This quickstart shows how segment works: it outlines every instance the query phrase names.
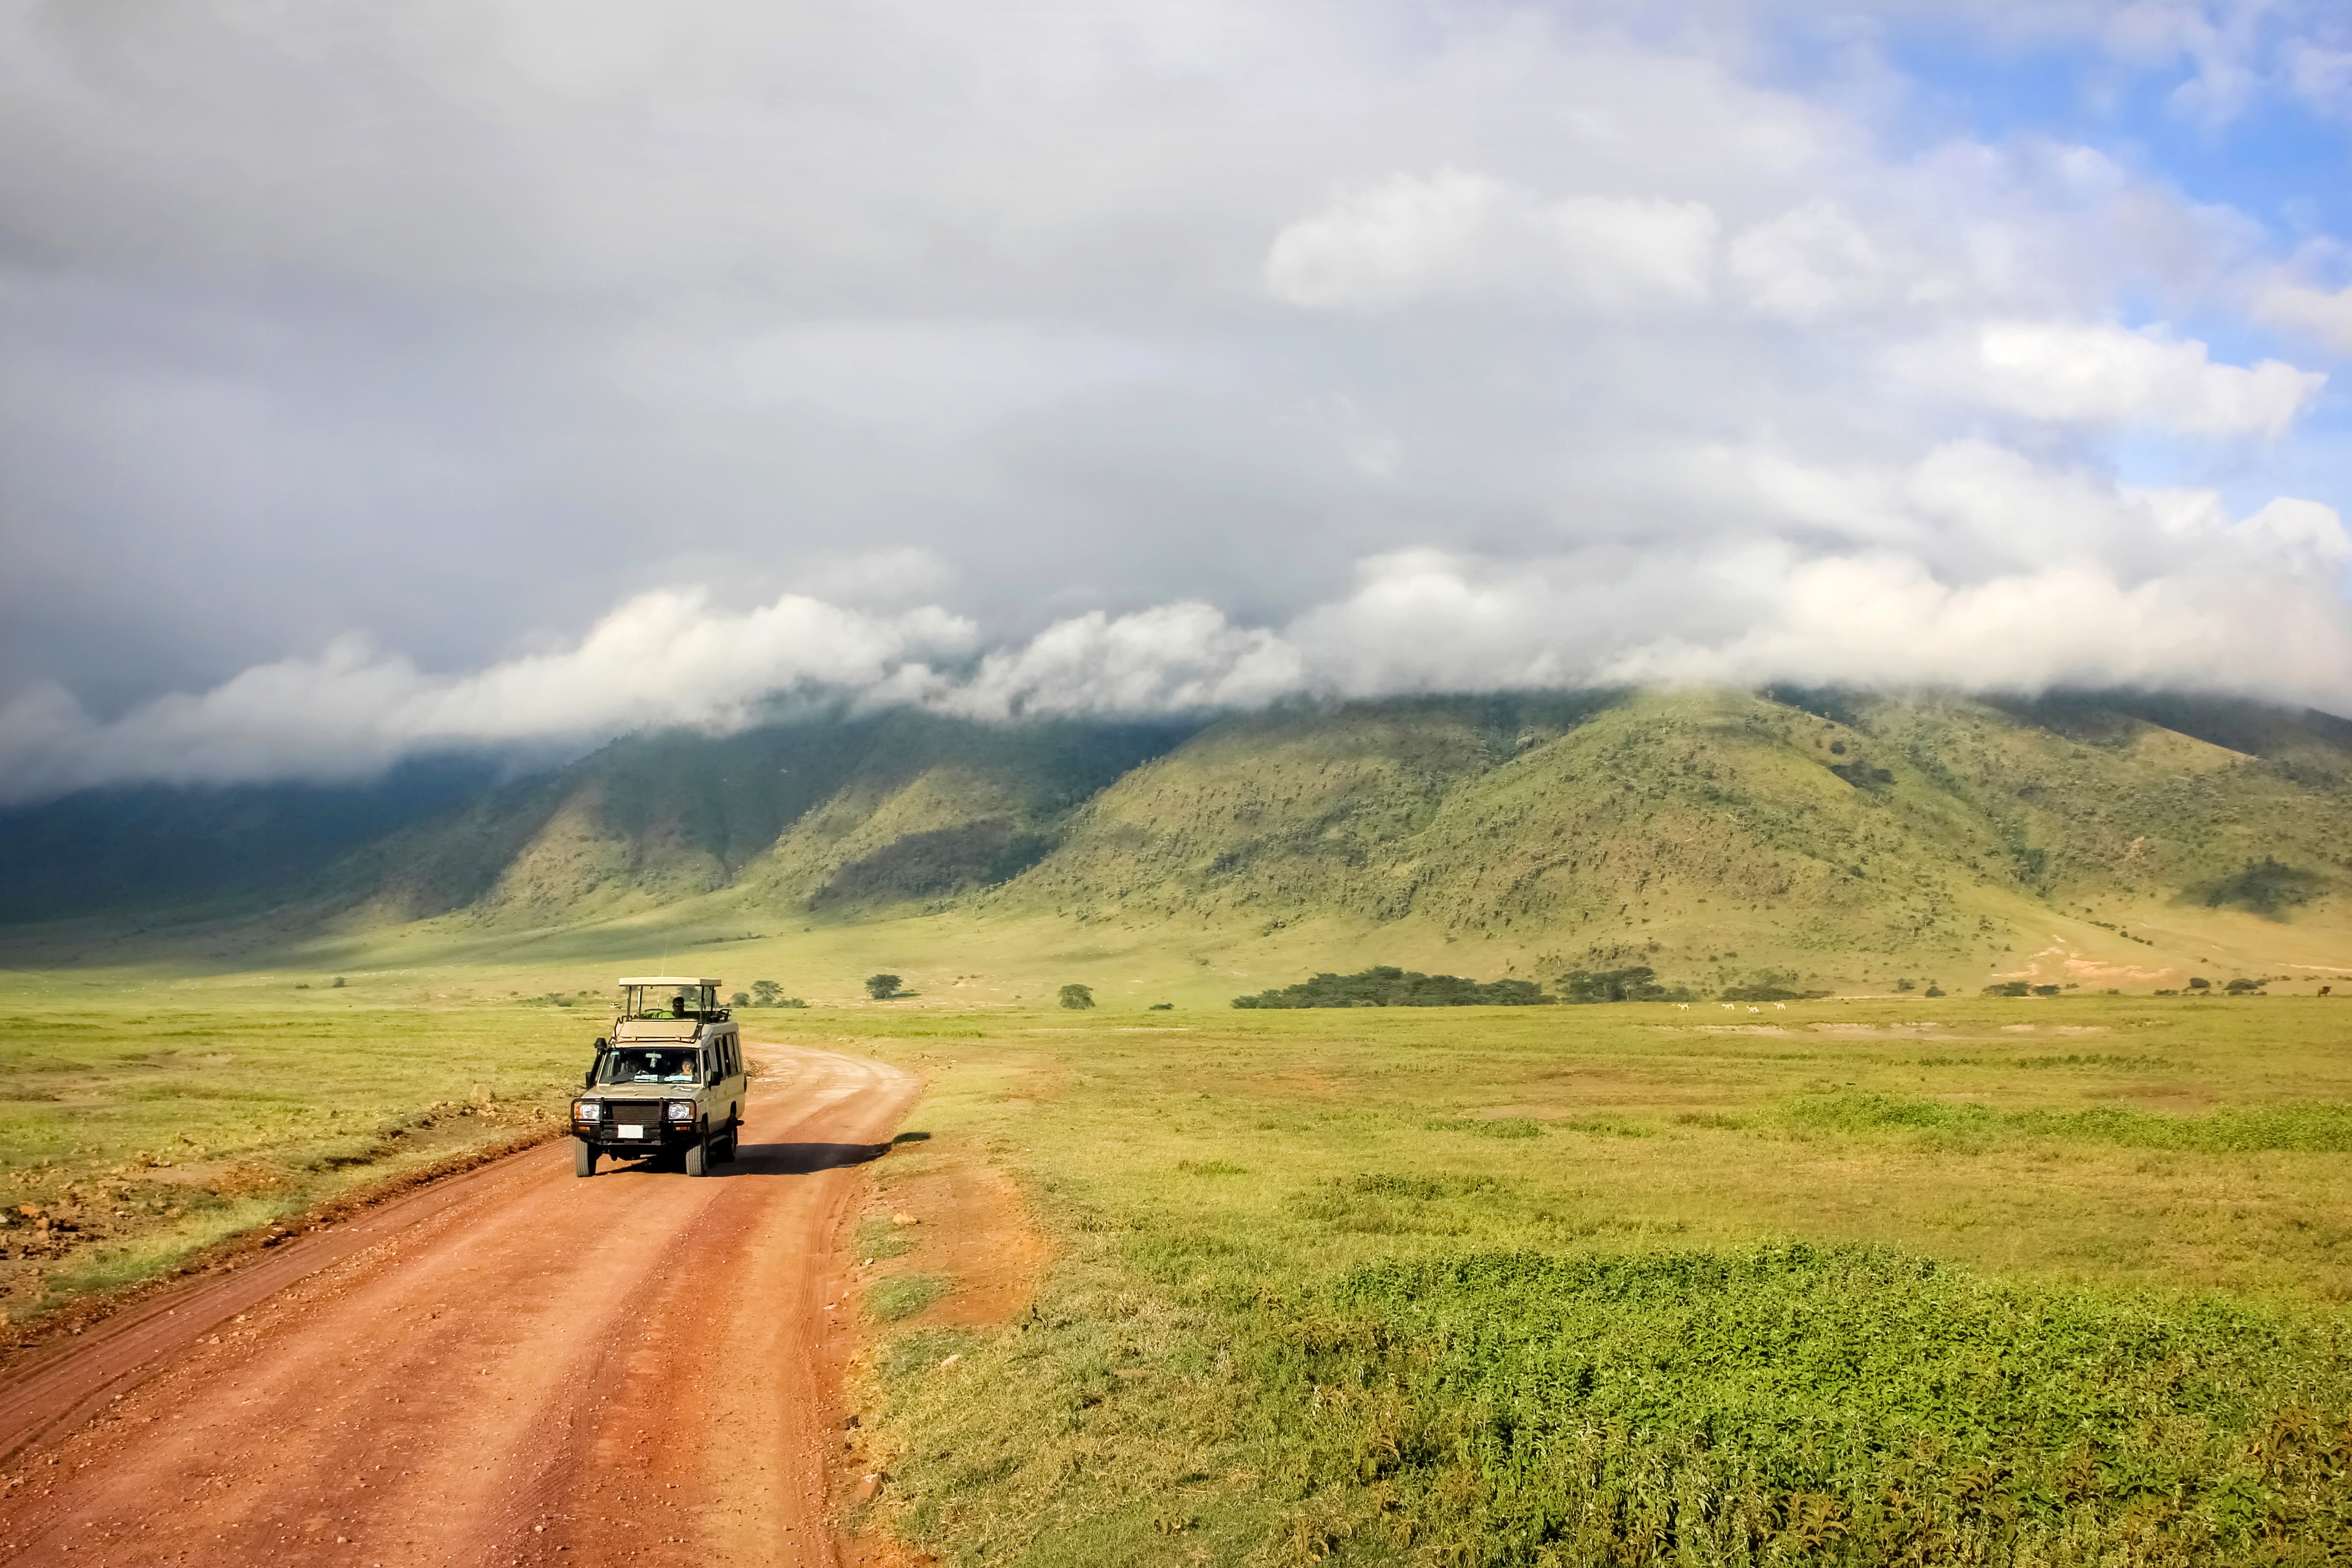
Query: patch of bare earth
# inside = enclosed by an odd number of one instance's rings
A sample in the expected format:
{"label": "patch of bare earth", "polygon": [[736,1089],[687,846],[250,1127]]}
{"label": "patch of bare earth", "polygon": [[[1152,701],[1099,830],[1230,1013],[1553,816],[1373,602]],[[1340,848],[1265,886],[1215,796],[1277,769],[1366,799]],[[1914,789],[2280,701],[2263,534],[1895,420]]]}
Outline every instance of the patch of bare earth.
{"label": "patch of bare earth", "polygon": [[[1013,1178],[990,1164],[978,1145],[954,1135],[931,1139],[914,1133],[893,1152],[906,1163],[869,1188],[857,1227],[862,1234],[887,1236],[907,1249],[898,1257],[854,1260],[853,1276],[861,1300],[877,1286],[900,1277],[930,1277],[949,1281],[947,1291],[898,1326],[985,1329],[1010,1322],[1029,1307],[1050,1251]],[[856,1568],[929,1568],[939,1558],[878,1532],[849,1539],[844,1560]],[[861,1426],[844,1427],[840,1452],[849,1503],[867,1502],[887,1487],[889,1478],[869,1460]],[[871,1347],[865,1344],[850,1356],[851,1383],[858,1382]]]}

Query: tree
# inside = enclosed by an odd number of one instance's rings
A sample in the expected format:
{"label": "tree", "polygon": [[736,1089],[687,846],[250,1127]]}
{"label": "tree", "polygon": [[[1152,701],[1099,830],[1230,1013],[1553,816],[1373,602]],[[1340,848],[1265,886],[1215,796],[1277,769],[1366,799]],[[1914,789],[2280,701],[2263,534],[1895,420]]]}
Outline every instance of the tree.
{"label": "tree", "polygon": [[732,994],[730,1000],[734,1007],[747,1007],[751,1002],[751,998],[748,993],[739,991]]}
{"label": "tree", "polygon": [[781,991],[780,984],[770,980],[753,982],[752,991],[757,999],[757,1005],[762,1006],[772,1006],[777,1005]]}
{"label": "tree", "polygon": [[1063,1008],[1076,1010],[1091,1008],[1096,1005],[1089,987],[1080,984],[1068,984],[1061,986],[1058,993],[1059,1004]]}
{"label": "tree", "polygon": [[887,1000],[900,994],[901,977],[893,973],[877,973],[866,978],[865,984],[869,995],[876,1000]]}

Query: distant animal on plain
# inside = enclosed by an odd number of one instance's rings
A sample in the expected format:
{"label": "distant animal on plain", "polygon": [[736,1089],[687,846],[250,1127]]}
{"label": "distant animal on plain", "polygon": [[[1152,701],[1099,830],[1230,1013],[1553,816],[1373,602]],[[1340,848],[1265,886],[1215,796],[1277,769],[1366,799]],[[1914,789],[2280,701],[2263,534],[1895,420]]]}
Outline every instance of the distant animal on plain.
{"label": "distant animal on plain", "polygon": [[1751,1013],[1760,1013],[1761,1008],[1751,1005],[1747,1010]]}

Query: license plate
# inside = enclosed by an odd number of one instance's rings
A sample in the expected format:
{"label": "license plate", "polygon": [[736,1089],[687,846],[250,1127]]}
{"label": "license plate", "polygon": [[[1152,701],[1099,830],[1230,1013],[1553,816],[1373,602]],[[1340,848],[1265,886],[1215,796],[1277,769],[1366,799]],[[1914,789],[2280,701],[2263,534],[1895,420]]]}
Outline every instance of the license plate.
{"label": "license plate", "polygon": [[615,1129],[620,1138],[625,1140],[636,1139],[641,1140],[645,1137],[647,1130],[641,1125],[622,1125]]}

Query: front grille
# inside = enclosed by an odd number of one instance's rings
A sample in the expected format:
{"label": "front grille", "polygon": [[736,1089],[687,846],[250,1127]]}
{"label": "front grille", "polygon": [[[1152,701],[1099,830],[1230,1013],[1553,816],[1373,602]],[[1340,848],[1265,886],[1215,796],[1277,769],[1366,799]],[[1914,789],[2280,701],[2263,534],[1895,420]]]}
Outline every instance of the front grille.
{"label": "front grille", "polygon": [[607,1101],[606,1106],[607,1125],[659,1126],[661,1120],[662,1102],[655,1100]]}

